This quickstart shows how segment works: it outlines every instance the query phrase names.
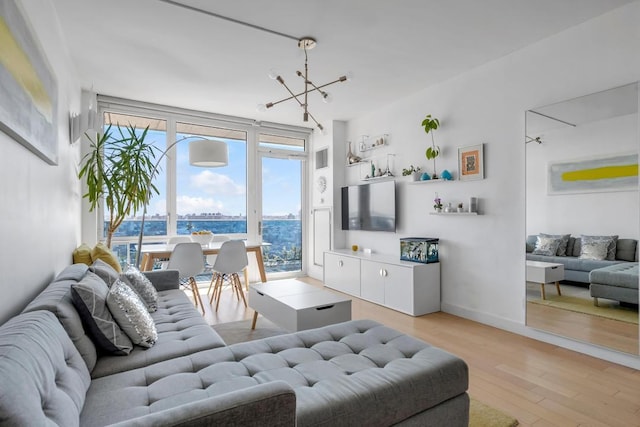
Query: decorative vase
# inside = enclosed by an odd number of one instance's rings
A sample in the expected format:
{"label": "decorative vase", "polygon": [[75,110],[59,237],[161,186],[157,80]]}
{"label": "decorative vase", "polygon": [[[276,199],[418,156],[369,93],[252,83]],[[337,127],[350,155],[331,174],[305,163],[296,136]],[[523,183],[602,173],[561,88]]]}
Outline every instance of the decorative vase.
{"label": "decorative vase", "polygon": [[440,207],[438,208],[434,208],[435,210],[435,212],[440,213],[442,212],[442,208]]}
{"label": "decorative vase", "polygon": [[421,176],[420,172],[414,172],[411,174],[413,182],[414,181],[419,181]]}
{"label": "decorative vase", "polygon": [[463,208],[462,207],[458,207],[457,210],[458,213],[462,213],[463,212]]}
{"label": "decorative vase", "polygon": [[349,141],[348,144],[347,163],[350,164],[354,164],[360,162],[361,158],[353,154],[351,147],[351,141]]}
{"label": "decorative vase", "polygon": [[429,180],[431,179],[428,173],[423,173],[421,176],[421,180],[424,181]]}

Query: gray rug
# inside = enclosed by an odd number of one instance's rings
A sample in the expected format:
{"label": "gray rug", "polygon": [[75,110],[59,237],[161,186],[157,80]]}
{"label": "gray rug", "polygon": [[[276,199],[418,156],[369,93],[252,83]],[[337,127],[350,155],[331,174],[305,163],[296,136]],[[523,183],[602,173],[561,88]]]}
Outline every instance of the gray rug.
{"label": "gray rug", "polygon": [[262,316],[259,316],[257,321],[255,330],[251,330],[251,319],[224,323],[213,325],[212,327],[222,338],[227,345],[248,341],[284,334],[289,332],[281,328]]}

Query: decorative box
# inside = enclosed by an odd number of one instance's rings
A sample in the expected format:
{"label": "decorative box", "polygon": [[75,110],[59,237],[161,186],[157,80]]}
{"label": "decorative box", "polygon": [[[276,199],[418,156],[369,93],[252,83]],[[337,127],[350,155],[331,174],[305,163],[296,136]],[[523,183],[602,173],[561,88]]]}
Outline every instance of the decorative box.
{"label": "decorative box", "polygon": [[434,263],[439,262],[438,253],[438,246],[439,238],[408,237],[400,239],[401,260],[423,263]]}

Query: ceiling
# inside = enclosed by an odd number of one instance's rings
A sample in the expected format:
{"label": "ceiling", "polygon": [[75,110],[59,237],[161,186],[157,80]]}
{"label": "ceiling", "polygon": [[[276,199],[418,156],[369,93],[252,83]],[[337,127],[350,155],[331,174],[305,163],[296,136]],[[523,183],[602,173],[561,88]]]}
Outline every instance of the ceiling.
{"label": "ceiling", "polygon": [[[390,103],[477,66],[503,56],[632,1],[626,0],[411,0],[393,1],[371,0],[175,0],[187,5],[295,37],[312,36],[318,41],[317,47],[309,52],[309,79],[320,85],[352,72],[354,80],[327,87],[333,98],[332,104],[324,104],[317,93],[310,94],[309,110],[322,123],[338,120],[347,120]],[[277,69],[294,92],[303,91],[303,80],[294,73],[303,70],[304,54],[297,46],[296,40],[266,32],[158,0],[54,0],[53,4],[72,59],[83,87],[101,94],[265,121],[312,127],[313,122],[303,123],[301,109],[292,99],[263,112],[255,110],[258,104],[280,100],[288,95],[282,86],[267,76],[271,69]]]}

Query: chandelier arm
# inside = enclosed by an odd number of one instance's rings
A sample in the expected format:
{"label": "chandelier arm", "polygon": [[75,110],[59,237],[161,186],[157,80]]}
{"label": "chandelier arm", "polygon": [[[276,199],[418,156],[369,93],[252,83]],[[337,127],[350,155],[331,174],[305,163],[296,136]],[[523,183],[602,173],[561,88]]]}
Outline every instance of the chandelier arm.
{"label": "chandelier arm", "polygon": [[[341,76],[341,77],[335,80],[325,84],[318,86],[314,85],[310,82],[314,88],[307,91],[310,93],[317,90],[318,91],[323,88],[338,82],[343,82],[347,80],[346,76]],[[274,102],[268,103],[270,104],[269,108],[278,104],[289,100],[302,95],[306,92],[301,92],[299,93],[288,97]]]}
{"label": "chandelier arm", "polygon": [[[286,99],[294,99],[298,102],[301,107],[304,107],[304,105],[298,98],[299,95],[301,94],[295,95],[286,84],[282,78],[281,77],[278,81],[280,82],[291,95],[292,96]],[[284,100],[277,102],[283,102]],[[275,103],[271,103],[274,105],[275,105]]]}
{"label": "chandelier arm", "polygon": [[325,129],[323,127],[310,112],[307,112],[308,116],[313,120],[320,130],[321,130]]}

